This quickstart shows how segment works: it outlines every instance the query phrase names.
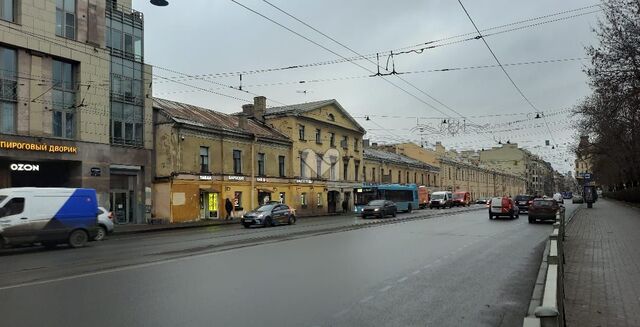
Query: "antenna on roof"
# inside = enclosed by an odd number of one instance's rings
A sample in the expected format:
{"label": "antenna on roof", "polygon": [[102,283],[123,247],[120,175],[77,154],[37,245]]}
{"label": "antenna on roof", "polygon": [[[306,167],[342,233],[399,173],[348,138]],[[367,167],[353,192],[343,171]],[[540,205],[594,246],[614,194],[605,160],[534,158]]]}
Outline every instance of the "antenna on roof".
{"label": "antenna on roof", "polygon": [[306,95],[309,93],[313,93],[313,91],[303,90],[297,90],[296,93],[303,94],[305,95],[305,103],[308,101],[306,101],[307,99]]}

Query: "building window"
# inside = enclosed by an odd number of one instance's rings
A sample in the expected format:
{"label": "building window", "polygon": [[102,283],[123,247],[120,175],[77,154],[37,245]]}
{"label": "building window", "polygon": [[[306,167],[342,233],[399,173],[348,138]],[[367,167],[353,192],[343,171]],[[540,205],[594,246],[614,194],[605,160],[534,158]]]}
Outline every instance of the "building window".
{"label": "building window", "polygon": [[373,168],[372,169],[372,182],[375,182],[376,180],[376,171],[375,167]]}
{"label": "building window", "polygon": [[258,176],[265,176],[265,154],[263,153],[258,153],[257,158],[258,172]]}
{"label": "building window", "polygon": [[279,172],[279,176],[281,177],[285,177],[285,156],[279,156],[278,158]]}
{"label": "building window", "polygon": [[402,171],[398,170],[397,181],[399,183],[401,183],[401,172]]}
{"label": "building window", "polygon": [[53,60],[53,89],[52,87],[53,97],[52,103],[53,111],[53,135],[59,137],[70,138],[74,138],[74,122],[76,87],[73,64],[57,60]]}
{"label": "building window", "polygon": [[75,39],[76,19],[76,7],[75,0],[56,0],[56,35],[71,39]]}
{"label": "building window", "polygon": [[335,133],[331,132],[330,135],[330,145],[331,147],[335,147]]}
{"label": "building window", "polygon": [[305,192],[301,193],[301,205],[302,207],[306,207],[307,205],[307,194],[308,193]]}
{"label": "building window", "polygon": [[12,22],[14,22],[15,17],[14,16],[14,10],[15,6],[14,4],[14,0],[0,0],[0,19]]}
{"label": "building window", "polygon": [[343,180],[346,181],[348,180],[348,166],[349,166],[348,162],[344,162],[343,165]]}
{"label": "building window", "polygon": [[106,44],[113,54],[138,61],[143,61],[143,27],[142,16],[138,12],[128,9],[120,11],[115,1],[112,1],[112,6],[107,5],[107,18],[105,30],[105,38]]}
{"label": "building window", "polygon": [[347,136],[343,136],[341,143],[341,147],[345,149],[349,148],[348,147],[348,140]]}
{"label": "building window", "polygon": [[305,157],[301,156],[300,159],[300,177],[303,178],[307,178],[306,167]]}
{"label": "building window", "polygon": [[316,129],[315,137],[316,143],[320,144],[322,143],[321,140],[321,131],[320,129]]}
{"label": "building window", "polygon": [[359,151],[359,142],[357,138],[355,138],[354,141],[354,151]]}
{"label": "building window", "polygon": [[111,143],[116,144],[135,146],[143,146],[144,109],[143,106],[144,102],[143,77],[143,64],[114,56],[111,56],[111,87],[110,91],[111,105]]}
{"label": "building window", "polygon": [[299,125],[299,140],[305,140],[305,126],[303,125]]}
{"label": "building window", "polygon": [[322,193],[317,193],[316,196],[317,198],[316,199],[317,207],[321,207],[323,206],[323,202]]}
{"label": "building window", "polygon": [[363,166],[363,181],[366,182],[367,180],[367,173],[366,166]]}
{"label": "building window", "polygon": [[0,47],[0,133],[15,133],[16,106],[17,104],[17,58],[15,50],[6,48]]}
{"label": "building window", "polygon": [[335,121],[335,118],[333,114],[329,113],[328,116],[328,120],[331,121]]}
{"label": "building window", "polygon": [[425,185],[425,183],[424,174],[421,174],[421,185]]}
{"label": "building window", "polygon": [[332,162],[330,168],[330,177],[332,181],[335,181],[337,178],[336,167],[336,163],[334,162]]}
{"label": "building window", "polygon": [[355,162],[354,165],[354,180],[357,181],[359,180],[359,162]]}
{"label": "building window", "polygon": [[233,150],[233,166],[234,174],[239,175],[237,174],[242,174],[242,164],[241,159],[242,151],[240,150]]}
{"label": "building window", "polygon": [[414,183],[418,184],[417,183],[417,172],[414,172]]}
{"label": "building window", "polygon": [[209,148],[207,147],[201,146],[200,149],[200,172],[209,172]]}
{"label": "building window", "polygon": [[316,160],[316,177],[318,178],[322,178],[322,165],[323,159],[321,155],[317,155]]}

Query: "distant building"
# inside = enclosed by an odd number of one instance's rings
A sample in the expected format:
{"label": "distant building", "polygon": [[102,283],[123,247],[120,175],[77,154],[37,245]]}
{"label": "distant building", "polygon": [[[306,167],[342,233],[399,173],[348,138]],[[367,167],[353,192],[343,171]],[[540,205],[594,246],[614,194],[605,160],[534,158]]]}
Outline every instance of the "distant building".
{"label": "distant building", "polygon": [[593,169],[592,162],[591,158],[589,154],[589,150],[590,144],[588,136],[581,136],[576,152],[575,169],[575,177],[580,185],[585,185],[588,179],[589,182],[593,181]]}

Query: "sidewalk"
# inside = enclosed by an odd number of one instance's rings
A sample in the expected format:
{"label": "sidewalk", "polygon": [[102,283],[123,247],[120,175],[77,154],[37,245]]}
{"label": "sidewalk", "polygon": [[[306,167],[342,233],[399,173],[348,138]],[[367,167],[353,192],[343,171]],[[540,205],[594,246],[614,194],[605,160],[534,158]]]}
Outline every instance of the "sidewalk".
{"label": "sidewalk", "polygon": [[632,207],[621,202],[602,199],[597,201],[592,209],[587,209],[585,205],[568,226],[565,247],[565,300],[566,322],[568,327],[597,326],[640,326],[640,209]]}

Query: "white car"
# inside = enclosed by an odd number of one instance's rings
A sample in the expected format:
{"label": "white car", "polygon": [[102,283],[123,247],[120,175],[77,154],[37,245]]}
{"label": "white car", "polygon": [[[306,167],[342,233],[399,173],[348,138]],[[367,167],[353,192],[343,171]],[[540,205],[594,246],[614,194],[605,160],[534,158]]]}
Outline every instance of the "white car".
{"label": "white car", "polygon": [[557,203],[562,204],[564,203],[564,198],[561,193],[555,193],[553,196],[553,201],[554,199]]}
{"label": "white car", "polygon": [[112,220],[112,213],[103,207],[98,207],[100,213],[98,216],[98,232],[94,239],[95,241],[99,241],[103,240],[109,234],[113,232],[114,228],[114,224]]}

